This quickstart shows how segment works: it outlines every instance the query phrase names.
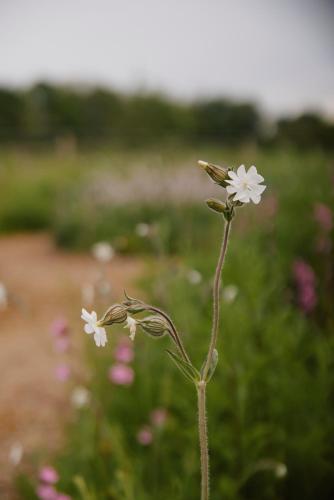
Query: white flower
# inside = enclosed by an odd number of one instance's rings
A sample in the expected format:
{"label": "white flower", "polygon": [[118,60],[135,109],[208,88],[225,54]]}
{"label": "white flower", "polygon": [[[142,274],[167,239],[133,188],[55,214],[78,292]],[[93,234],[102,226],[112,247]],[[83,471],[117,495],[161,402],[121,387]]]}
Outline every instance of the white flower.
{"label": "white flower", "polygon": [[135,230],[137,235],[144,238],[148,236],[150,232],[150,225],[146,223],[138,223],[136,226]]}
{"label": "white flower", "polygon": [[86,323],[84,326],[84,331],[88,334],[94,333],[94,341],[98,347],[106,345],[107,341],[106,331],[105,328],[99,326],[97,319],[97,315],[95,311],[92,311],[92,313],[88,313],[83,307],[81,317]]}
{"label": "white flower", "polygon": [[90,401],[90,392],[83,386],[78,386],[74,388],[74,389],[71,396],[71,401],[74,407],[79,408],[81,408],[87,405]]}
{"label": "white flower", "polygon": [[107,242],[99,242],[95,244],[94,244],[92,248],[92,252],[94,256],[98,261],[102,263],[106,263],[110,261],[113,257],[115,252],[111,245]]}
{"label": "white flower", "polygon": [[192,269],[187,273],[187,277],[190,284],[195,285],[199,284],[202,280],[202,276],[200,272],[194,269]]}
{"label": "white flower", "polygon": [[9,452],[9,460],[12,465],[16,466],[21,462],[23,455],[23,447],[21,443],[19,442],[14,442],[11,446]]}
{"label": "white flower", "polygon": [[223,300],[227,303],[232,303],[236,298],[238,294],[238,287],[234,285],[231,284],[224,287],[223,288],[222,292]]}
{"label": "white flower", "polygon": [[8,295],[7,290],[4,284],[0,282],[0,309],[4,309],[7,307],[8,303]]}
{"label": "white flower", "polygon": [[226,189],[229,194],[235,194],[233,201],[239,201],[243,203],[248,203],[251,201],[257,205],[261,199],[261,195],[267,186],[259,184],[265,180],[261,175],[258,174],[255,166],[251,166],[247,172],[246,172],[244,164],[238,167],[237,172],[229,171],[228,173],[231,180],[225,180],[229,185]]}
{"label": "white flower", "polygon": [[134,341],[136,333],[137,321],[133,318],[129,316],[128,316],[126,320],[126,326],[125,324],[124,328],[129,328],[130,332],[130,334],[129,336],[132,341]]}

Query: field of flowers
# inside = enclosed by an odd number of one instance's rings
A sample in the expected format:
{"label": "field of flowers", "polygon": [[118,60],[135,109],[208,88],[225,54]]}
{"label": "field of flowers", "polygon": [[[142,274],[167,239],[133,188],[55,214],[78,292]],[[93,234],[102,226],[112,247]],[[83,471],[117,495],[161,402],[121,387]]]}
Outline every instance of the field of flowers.
{"label": "field of flowers", "polygon": [[[222,232],[222,219],[206,207],[204,200],[220,193],[197,165],[198,158],[229,166],[256,164],[268,185],[260,205],[239,209],[233,227],[223,279],[218,368],[208,390],[209,437],[211,460],[211,500],[260,500],[331,499],[334,491],[333,351],[334,297],[333,241],[334,161],[322,152],[304,153],[287,150],[217,150],[205,148],[197,151],[115,151],[36,153],[5,151],[0,155],[0,182],[1,186],[0,227],[1,233],[48,230],[58,245],[67,251],[94,252],[98,271],[94,288],[83,290],[87,308],[101,315],[108,306],[109,283],[106,275],[113,253],[140,256],[144,270],[135,284],[142,298],[169,311],[180,331],[196,366],[200,367],[208,344],[212,303],[212,280]],[[43,458],[43,451],[30,458],[31,474],[17,474],[16,483],[19,498],[30,500],[100,500],[199,499],[200,474],[196,423],[197,413],[195,391],[181,376],[164,351],[171,347],[168,338],[153,340],[140,332],[132,343],[122,325],[108,330],[108,345],[98,350],[90,337],[84,335],[79,309],[77,323],[64,317],[51,324],[52,339],[65,354],[74,332],[81,331],[87,345],[81,363],[85,375],[79,382],[71,377],[66,362],[60,366],[58,375],[76,408],[65,431],[65,445],[51,460]]]}

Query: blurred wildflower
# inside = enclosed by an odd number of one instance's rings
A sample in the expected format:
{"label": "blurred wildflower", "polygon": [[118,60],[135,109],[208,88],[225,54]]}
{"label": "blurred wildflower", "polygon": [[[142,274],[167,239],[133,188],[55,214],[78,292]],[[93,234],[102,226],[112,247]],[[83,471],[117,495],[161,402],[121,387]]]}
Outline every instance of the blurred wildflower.
{"label": "blurred wildflower", "polygon": [[39,485],[36,491],[37,495],[40,500],[58,500],[58,493],[56,489],[51,485],[47,484],[43,484]]}
{"label": "blurred wildflower", "polygon": [[134,341],[136,333],[137,321],[133,318],[130,316],[128,316],[126,320],[126,326],[125,324],[124,328],[129,328],[130,332],[129,339],[130,337],[131,341]]}
{"label": "blurred wildflower", "polygon": [[151,227],[149,224],[141,222],[143,223],[137,223],[135,230],[136,234],[140,237],[144,237],[142,238],[149,236],[151,228]]}
{"label": "blurred wildflower", "polygon": [[315,307],[317,302],[317,298],[315,288],[315,280],[316,282],[315,274],[311,266],[301,259],[299,259],[294,262],[293,267],[293,273],[295,280],[297,288],[297,299],[299,307],[306,313],[309,313],[313,311]]}
{"label": "blurred wildflower", "polygon": [[275,474],[277,478],[283,478],[286,476],[287,472],[287,468],[285,464],[283,463],[277,463],[275,470]]}
{"label": "blurred wildflower", "polygon": [[108,263],[113,257],[115,252],[111,245],[107,242],[99,242],[95,244],[94,244],[92,248],[92,252],[95,259],[101,263]]}
{"label": "blurred wildflower", "polygon": [[223,287],[222,292],[222,296],[223,300],[227,303],[233,303],[236,298],[238,294],[238,287],[235,285],[231,285],[233,284]]}
{"label": "blurred wildflower", "polygon": [[124,364],[120,363],[114,365],[109,369],[108,376],[109,380],[113,383],[117,385],[123,385],[128,386],[132,384],[134,379],[134,372],[132,368]]}
{"label": "blurred wildflower", "polygon": [[199,284],[202,280],[202,276],[200,272],[194,269],[191,269],[187,274],[187,278],[190,284],[195,285]]}
{"label": "blurred wildflower", "polygon": [[168,415],[167,410],[164,408],[156,408],[151,412],[150,416],[150,420],[152,424],[156,427],[161,428],[165,425]]}
{"label": "blurred wildflower", "polygon": [[51,334],[55,337],[61,337],[67,335],[69,330],[69,326],[67,321],[64,317],[59,317],[52,322],[50,329]]}
{"label": "blurred wildflower", "polygon": [[66,364],[61,364],[56,367],[55,374],[56,377],[58,381],[64,382],[68,380],[71,374],[71,370],[69,366]]}
{"label": "blurred wildflower", "polygon": [[59,476],[56,470],[51,466],[45,466],[40,469],[39,476],[40,481],[41,481],[48,484],[54,484],[59,480]]}
{"label": "blurred wildflower", "polygon": [[92,313],[88,313],[83,307],[81,317],[86,323],[84,326],[84,331],[88,334],[94,333],[94,341],[98,347],[105,346],[107,342],[107,338],[105,329],[99,325],[97,319],[97,315],[95,311],[92,311]]}
{"label": "blurred wildflower", "polygon": [[21,443],[19,442],[14,442],[11,446],[9,452],[9,456],[8,454],[9,461],[12,465],[16,466],[21,462],[23,455],[23,447]]}
{"label": "blurred wildflower", "polygon": [[251,201],[257,205],[261,199],[261,195],[267,186],[259,184],[265,180],[261,175],[258,174],[255,166],[251,166],[247,172],[246,172],[244,164],[238,167],[238,168],[236,173],[230,170],[228,174],[231,180],[225,180],[229,185],[226,189],[229,195],[235,195],[232,201],[239,201],[243,203],[248,203]]}
{"label": "blurred wildflower", "polygon": [[76,408],[82,408],[88,405],[90,401],[91,397],[90,392],[83,386],[78,386],[73,389],[73,391],[71,395],[71,399],[72,405]]}
{"label": "blurred wildflower", "polygon": [[8,304],[8,294],[7,290],[5,286],[1,281],[0,283],[0,310],[3,309],[3,310],[7,308]]}
{"label": "blurred wildflower", "polygon": [[325,232],[329,233],[332,230],[333,226],[333,215],[331,209],[326,205],[322,203],[316,203],[314,207],[314,217],[316,221],[319,225],[321,229]]}
{"label": "blurred wildflower", "polygon": [[70,500],[73,498],[68,495],[63,493],[58,493],[57,495],[57,499],[55,500]]}
{"label": "blurred wildflower", "polygon": [[[134,356],[134,352],[132,346],[129,342],[127,338],[123,338],[117,345],[114,352],[114,356],[116,361],[122,363],[129,363],[133,360]],[[127,321],[127,323],[130,318],[132,320],[133,318],[128,317]],[[129,326],[130,330],[130,336],[131,334],[131,329]]]}
{"label": "blurred wildflower", "polygon": [[153,440],[153,434],[151,428],[148,426],[144,426],[138,431],[137,435],[137,439],[138,443],[144,446],[147,446],[151,444]]}

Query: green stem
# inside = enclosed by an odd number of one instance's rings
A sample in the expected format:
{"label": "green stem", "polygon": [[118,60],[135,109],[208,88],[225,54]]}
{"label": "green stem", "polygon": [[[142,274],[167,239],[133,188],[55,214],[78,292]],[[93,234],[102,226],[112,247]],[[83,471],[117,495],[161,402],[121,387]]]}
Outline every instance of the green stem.
{"label": "green stem", "polygon": [[200,381],[197,386],[198,402],[198,415],[199,437],[200,448],[201,470],[201,500],[209,500],[209,465],[208,442],[207,422],[206,413],[206,385],[205,381]]}
{"label": "green stem", "polygon": [[224,232],[219,256],[215,273],[213,291],[213,320],[212,327],[210,344],[205,364],[203,371],[202,379],[206,380],[207,376],[212,360],[213,352],[216,347],[219,330],[220,296],[221,274],[226,254],[228,242],[229,234],[231,226],[231,221],[227,221],[225,224]]}

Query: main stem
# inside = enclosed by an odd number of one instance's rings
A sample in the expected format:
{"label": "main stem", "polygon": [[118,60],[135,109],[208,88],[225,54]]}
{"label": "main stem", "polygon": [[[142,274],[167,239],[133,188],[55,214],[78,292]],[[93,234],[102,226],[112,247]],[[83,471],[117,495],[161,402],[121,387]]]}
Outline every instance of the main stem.
{"label": "main stem", "polygon": [[226,254],[228,242],[229,234],[231,226],[231,221],[226,221],[224,231],[220,252],[215,273],[213,291],[213,320],[212,327],[210,344],[203,372],[202,380],[206,380],[207,375],[210,367],[214,350],[216,347],[219,330],[220,297],[221,274]]}
{"label": "main stem", "polygon": [[197,386],[198,402],[198,413],[199,435],[200,450],[201,468],[201,500],[209,500],[209,465],[208,442],[207,424],[206,411],[206,385],[205,381],[200,381]]}
{"label": "main stem", "polygon": [[198,403],[198,413],[199,435],[200,446],[201,466],[201,500],[209,500],[209,464],[208,441],[208,436],[206,412],[206,382],[209,369],[211,364],[214,351],[216,347],[219,329],[220,297],[221,275],[222,270],[225,259],[227,249],[229,234],[231,226],[231,221],[226,221],[224,231],[221,247],[214,278],[213,297],[213,319],[210,343],[208,352],[201,379],[197,385]]}

